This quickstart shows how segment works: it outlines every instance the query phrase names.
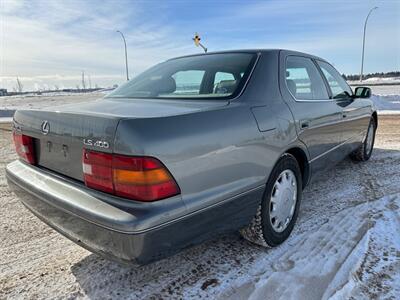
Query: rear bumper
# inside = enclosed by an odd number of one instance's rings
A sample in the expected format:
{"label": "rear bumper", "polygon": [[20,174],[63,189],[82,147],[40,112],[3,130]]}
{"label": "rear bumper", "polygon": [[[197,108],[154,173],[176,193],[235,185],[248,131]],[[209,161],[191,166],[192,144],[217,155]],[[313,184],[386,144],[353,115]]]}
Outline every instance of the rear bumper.
{"label": "rear bumper", "polygon": [[151,203],[140,203],[133,201],[125,201],[118,198],[88,189],[81,184],[69,180],[19,161],[15,161],[6,166],[6,176],[10,187],[28,209],[43,221],[56,230],[79,245],[91,251],[120,262],[143,264],[168,256],[185,247],[196,244],[217,234],[237,229],[248,223],[255,213],[263,192],[263,188],[257,188],[245,194],[224,201],[220,204],[204,210],[188,213],[180,196],[173,197],[167,200]]}

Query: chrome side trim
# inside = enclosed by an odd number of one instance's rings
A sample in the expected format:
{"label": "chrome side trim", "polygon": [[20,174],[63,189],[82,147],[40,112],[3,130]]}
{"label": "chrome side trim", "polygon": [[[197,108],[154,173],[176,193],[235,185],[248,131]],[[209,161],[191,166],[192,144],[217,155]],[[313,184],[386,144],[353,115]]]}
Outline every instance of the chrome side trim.
{"label": "chrome side trim", "polygon": [[330,99],[325,99],[327,100],[319,99],[314,100],[306,99],[298,99],[294,97],[290,91],[289,92],[296,102],[333,102],[336,100]]}
{"label": "chrome side trim", "polygon": [[332,148],[325,152],[321,154],[310,160],[309,159],[309,163],[311,163],[322,157],[331,152],[339,148],[350,141],[353,140],[358,137],[366,134],[367,130],[364,131],[348,139]]}
{"label": "chrome side trim", "polygon": [[355,107],[351,108],[347,108],[342,111],[345,113],[347,113],[352,112],[357,110],[359,108],[353,108]]}

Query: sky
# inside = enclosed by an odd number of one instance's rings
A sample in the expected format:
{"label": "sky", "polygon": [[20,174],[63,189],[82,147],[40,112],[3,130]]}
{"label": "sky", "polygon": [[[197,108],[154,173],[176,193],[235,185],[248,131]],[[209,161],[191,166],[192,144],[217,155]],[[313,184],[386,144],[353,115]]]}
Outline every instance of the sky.
{"label": "sky", "polygon": [[89,75],[92,85],[105,87],[124,82],[125,74],[124,48],[122,38],[115,30],[121,30],[125,35],[128,48],[129,73],[131,78],[155,64],[172,57],[202,52],[201,48],[195,46],[192,40],[194,33],[198,32],[209,51],[256,48],[282,48],[305,52],[322,57],[331,62],[341,73],[356,74],[360,73],[363,27],[366,16],[372,7],[379,6],[370,16],[367,27],[364,72],[400,71],[400,1],[353,0],[341,1],[302,0],[258,1],[209,1],[173,1],[151,0],[146,1],[92,0],[83,1],[41,0],[0,0],[0,86],[12,90],[18,77],[26,90],[76,87],[81,84],[81,73],[85,72],[87,85]]}

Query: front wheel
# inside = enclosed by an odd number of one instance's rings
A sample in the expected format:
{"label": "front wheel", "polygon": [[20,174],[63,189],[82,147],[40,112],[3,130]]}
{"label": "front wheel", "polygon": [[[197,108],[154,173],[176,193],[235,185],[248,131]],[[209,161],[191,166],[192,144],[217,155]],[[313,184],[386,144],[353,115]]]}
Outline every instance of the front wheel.
{"label": "front wheel", "polygon": [[302,181],[300,169],[296,159],[291,154],[284,154],[279,160],[271,173],[267,183],[262,202],[258,208],[256,215],[248,226],[240,231],[242,235],[245,239],[262,246],[274,247],[284,242],[289,236],[293,228],[296,221],[301,200],[302,192]]}
{"label": "front wheel", "polygon": [[367,131],[366,135],[360,147],[351,154],[350,156],[353,160],[360,161],[367,161],[371,157],[374,145],[376,129],[376,123],[374,118],[371,118]]}

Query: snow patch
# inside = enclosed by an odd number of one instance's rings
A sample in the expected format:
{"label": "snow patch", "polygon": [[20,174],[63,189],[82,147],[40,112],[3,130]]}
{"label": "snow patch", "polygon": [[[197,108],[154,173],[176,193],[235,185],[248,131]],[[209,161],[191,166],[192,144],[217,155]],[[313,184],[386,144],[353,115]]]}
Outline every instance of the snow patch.
{"label": "snow patch", "polygon": [[[400,83],[400,77],[385,77],[387,78],[379,77],[370,77],[372,78],[364,79],[362,83],[367,85],[368,84],[395,84]],[[355,84],[360,84],[360,81],[358,80],[354,80],[350,81],[351,80],[347,81],[350,85]]]}
{"label": "snow patch", "polygon": [[398,95],[372,95],[370,99],[372,100],[376,107],[379,113],[383,114],[392,113],[400,113],[400,94]]}
{"label": "snow patch", "polygon": [[284,255],[269,262],[260,260],[257,265],[257,269],[249,275],[249,279],[245,282],[237,282],[238,287],[232,288],[229,298],[234,299],[242,299],[244,295],[249,300],[265,299],[265,295],[272,299],[345,299],[352,298],[361,299],[386,297],[396,299],[395,295],[400,292],[400,237],[399,233],[400,223],[400,194],[393,196],[388,196],[372,202],[362,204],[342,211],[333,217],[317,231],[298,236],[293,245]]}

